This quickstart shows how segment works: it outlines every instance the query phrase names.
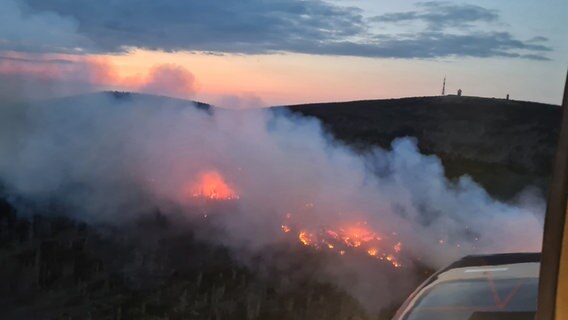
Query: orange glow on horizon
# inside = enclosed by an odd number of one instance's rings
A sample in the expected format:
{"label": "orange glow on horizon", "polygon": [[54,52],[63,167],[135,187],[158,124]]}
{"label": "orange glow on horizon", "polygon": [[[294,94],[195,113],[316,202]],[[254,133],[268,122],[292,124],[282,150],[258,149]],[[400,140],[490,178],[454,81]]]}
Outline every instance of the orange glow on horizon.
{"label": "orange glow on horizon", "polygon": [[[172,95],[180,98],[192,99],[228,107],[233,107],[233,99],[239,100],[234,107],[253,107],[313,102],[349,100],[403,96],[395,91],[407,86],[388,74],[389,81],[384,81],[384,68],[378,59],[347,57],[325,56],[291,53],[245,55],[235,54],[224,54],[214,55],[201,52],[168,52],[131,48],[128,52],[116,54],[88,54],[84,55],[62,54],[39,55],[35,54],[25,54],[20,62],[8,61],[0,62],[0,73],[27,74],[36,77],[48,77],[67,82],[89,82],[96,85],[92,90],[118,90],[147,92],[144,86],[153,78],[153,70],[161,66],[168,65],[181,67],[196,78],[192,90]],[[67,60],[69,64],[51,64],[47,60]],[[8,53],[14,58],[20,58],[21,53]],[[162,95],[171,95],[177,90],[164,91]],[[27,63],[26,60],[45,61],[41,63]],[[363,74],[367,81],[360,81]],[[370,74],[369,70],[381,71]],[[347,85],[358,82],[357,86]]]}
{"label": "orange glow on horizon", "polygon": [[[182,67],[196,76],[196,94],[193,98],[212,103],[221,96],[253,96],[259,98],[268,105],[324,101],[334,101],[396,96],[397,94],[389,87],[393,80],[392,76],[383,84],[377,83],[383,78],[378,75],[368,81],[360,81],[362,73],[369,75],[368,69],[374,66],[381,70],[379,61],[375,59],[310,55],[285,53],[250,55],[228,54],[213,55],[199,52],[168,52],[139,49],[133,49],[125,54],[96,56],[106,59],[115,68],[116,74],[115,82],[126,89],[135,87],[146,78],[149,70],[156,66],[173,63]],[[347,69],[338,60],[345,61],[345,59],[351,60]],[[358,86],[346,85],[353,82],[358,82]],[[370,98],[369,93],[377,95]]]}
{"label": "orange glow on horizon", "polygon": [[[235,107],[251,107],[296,104],[315,102],[329,102],[427,96],[438,95],[438,89],[440,62],[426,59],[422,60],[391,59],[345,56],[329,56],[294,53],[244,54],[193,52],[183,51],[169,52],[136,48],[130,48],[125,52],[111,54],[29,53],[6,51],[0,55],[9,59],[0,59],[0,74],[31,76],[35,79],[67,82],[94,83],[92,91],[109,90],[141,91],[151,76],[151,70],[162,65],[172,64],[183,68],[195,76],[195,88],[181,97],[228,107],[232,106],[234,100],[238,100]],[[476,69],[467,74],[462,64],[444,65],[446,72],[462,75],[454,82],[471,88],[472,94],[481,94],[481,88],[485,92],[484,96],[497,96],[502,93],[498,87],[485,88],[478,83],[489,76],[496,76],[494,71],[503,65],[493,61],[490,68],[481,73]],[[544,102],[558,104],[557,98],[546,88],[532,82],[533,92]],[[526,78],[518,73],[513,85],[518,88],[526,86]],[[467,58],[468,64],[475,65],[483,58]],[[510,81],[510,73],[500,72],[500,79]],[[525,91],[517,91],[518,96],[525,96],[525,100],[536,100],[526,96]],[[449,93],[458,88],[449,86]],[[534,90],[540,89],[538,95]],[[164,92],[166,96],[172,93]]]}

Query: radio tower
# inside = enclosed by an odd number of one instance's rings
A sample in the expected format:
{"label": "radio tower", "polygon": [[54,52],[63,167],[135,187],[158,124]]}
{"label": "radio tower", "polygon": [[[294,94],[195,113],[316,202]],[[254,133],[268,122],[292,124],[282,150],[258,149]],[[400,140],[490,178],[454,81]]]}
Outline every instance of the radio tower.
{"label": "radio tower", "polygon": [[445,94],[445,88],[446,80],[446,76],[444,76],[443,84],[442,93],[441,93],[443,97]]}

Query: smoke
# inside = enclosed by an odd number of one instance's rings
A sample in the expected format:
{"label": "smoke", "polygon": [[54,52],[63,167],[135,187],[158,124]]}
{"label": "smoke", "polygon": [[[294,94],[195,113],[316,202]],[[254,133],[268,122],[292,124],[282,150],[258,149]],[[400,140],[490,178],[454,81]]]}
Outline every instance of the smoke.
{"label": "smoke", "polygon": [[0,100],[3,104],[10,103],[17,103],[23,101],[38,100],[79,94],[103,89],[106,83],[111,83],[115,76],[115,70],[104,59],[83,57],[78,59],[62,55],[33,54],[13,52],[0,52]]}
{"label": "smoke", "polygon": [[235,95],[237,94],[229,95],[224,95],[217,97],[212,97],[211,101],[213,105],[225,108],[232,109],[253,109],[267,107],[268,105],[259,97],[253,94],[245,93],[246,94]]}
{"label": "smoke", "polygon": [[[0,120],[0,180],[10,192],[39,203],[57,202],[64,205],[70,213],[90,222],[123,223],[152,208],[160,208],[165,212],[174,207],[190,218],[202,218],[204,205],[187,194],[187,187],[208,171],[216,171],[238,195],[239,199],[216,207],[223,214],[212,220],[222,232],[208,240],[220,242],[231,248],[236,256],[290,241],[280,229],[288,214],[303,228],[327,228],[363,221],[376,232],[402,241],[404,255],[433,267],[438,267],[466,254],[517,251],[539,251],[542,231],[543,200],[527,192],[512,203],[498,202],[467,176],[449,182],[439,158],[421,154],[413,138],[400,138],[393,141],[391,150],[378,149],[362,155],[336,141],[324,131],[317,120],[284,112],[264,109],[237,111],[217,109],[208,111],[158,98],[141,95],[119,98],[109,94],[94,94],[33,104],[3,105]],[[324,270],[339,284],[369,306],[384,307],[396,299],[395,288],[409,286],[391,274],[396,271],[379,271],[354,260],[343,259]]]}
{"label": "smoke", "polygon": [[141,86],[140,91],[161,95],[166,95],[174,97],[187,98],[191,96],[195,93],[195,78],[193,74],[184,68],[176,65],[164,64],[152,68],[149,73],[147,82]]}

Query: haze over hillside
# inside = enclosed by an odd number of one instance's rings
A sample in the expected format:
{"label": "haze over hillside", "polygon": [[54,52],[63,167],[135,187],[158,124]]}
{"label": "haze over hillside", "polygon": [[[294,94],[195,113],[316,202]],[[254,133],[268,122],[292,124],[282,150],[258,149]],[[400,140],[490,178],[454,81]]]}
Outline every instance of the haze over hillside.
{"label": "haze over hillside", "polygon": [[[559,130],[561,110],[559,106],[532,102],[487,98],[449,96],[417,97],[397,99],[318,103],[271,108],[276,111],[286,108],[294,112],[319,119],[327,130],[337,139],[346,143],[350,146],[363,151],[376,146],[387,149],[396,137],[415,137],[422,153],[437,155],[442,160],[448,177],[457,177],[466,174],[471,176],[493,195],[508,200],[527,187],[535,187],[545,192],[549,178]],[[55,106],[63,102],[86,106],[94,102],[91,98],[103,94],[119,101],[142,102],[149,105],[176,107],[194,107],[194,102],[186,100],[146,94],[123,92],[106,92],[53,99],[47,105]],[[199,108],[210,109],[211,105],[201,102],[196,102]]]}
{"label": "haze over hillside", "polygon": [[394,138],[406,136],[415,137],[422,152],[436,155],[442,159],[447,174],[453,177],[465,174],[471,175],[491,193],[504,198],[511,197],[525,187],[531,185],[545,189],[551,172],[551,166],[556,147],[560,124],[561,110],[560,106],[530,102],[476,97],[436,96],[397,99],[323,103],[289,106],[292,111],[320,119],[334,136],[358,148],[366,149],[373,145],[388,148]]}
{"label": "haze over hillside", "polygon": [[[108,92],[68,97],[19,106],[1,128],[3,159],[0,186],[0,255],[7,261],[0,270],[0,293],[12,298],[0,303],[0,318],[33,318],[37,314],[108,319],[149,317],[179,319],[190,313],[197,319],[227,318],[232,319],[386,319],[413,287],[440,265],[465,254],[539,248],[542,200],[499,202],[466,177],[450,184],[443,174],[470,174],[495,194],[505,197],[544,179],[548,169],[544,164],[553,152],[555,120],[559,107],[476,98],[436,97],[352,102],[299,106],[252,111],[227,110],[185,100],[133,93]],[[436,158],[422,155],[410,139],[394,139],[406,136],[416,137],[422,151],[443,157],[445,169]],[[316,120],[296,113],[318,117],[337,139],[331,139]],[[374,146],[392,150],[367,153]],[[361,241],[354,245],[341,239]]]}
{"label": "haze over hillside", "polygon": [[[539,252],[542,247],[547,194],[562,109],[551,104],[560,104],[565,76],[565,4],[529,2],[513,6],[504,1],[460,2],[437,0],[396,1],[378,0],[193,1],[181,0],[0,0],[0,320],[187,320],[390,320],[403,301],[434,272],[464,257],[503,253]],[[495,308],[466,308],[454,298],[443,308],[424,308],[433,319],[449,310],[467,317],[492,316],[494,311],[517,310],[512,299],[518,296],[527,307],[524,291],[532,282],[502,299],[506,289],[492,290]],[[462,92],[478,96],[507,97],[507,100],[462,96]],[[543,103],[508,101],[510,97]]]}
{"label": "haze over hillside", "polygon": [[[559,106],[532,102],[463,96],[435,96],[396,99],[319,103],[271,108],[275,110],[288,109],[296,113],[319,119],[327,130],[337,139],[360,151],[377,146],[388,149],[396,137],[416,137],[421,152],[438,156],[442,160],[447,177],[454,178],[466,174],[471,176],[493,195],[503,199],[510,199],[527,187],[536,187],[545,194],[559,130],[561,110]],[[138,102],[150,105],[184,108],[195,106],[193,101],[139,93],[119,92],[106,92],[66,97],[47,101],[46,106],[55,107],[63,102],[79,105],[91,105],[97,96],[107,96],[118,102]],[[210,109],[211,105],[201,102],[196,102],[199,108]]]}

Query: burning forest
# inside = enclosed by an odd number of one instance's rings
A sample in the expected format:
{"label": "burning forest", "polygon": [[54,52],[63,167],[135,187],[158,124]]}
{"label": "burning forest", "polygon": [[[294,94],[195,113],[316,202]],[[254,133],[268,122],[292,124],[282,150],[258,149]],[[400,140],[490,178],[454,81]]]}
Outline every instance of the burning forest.
{"label": "burning forest", "polygon": [[[180,291],[184,295],[217,303],[249,286],[244,279],[256,273],[263,283],[277,283],[274,295],[279,299],[309,283],[309,298],[288,298],[288,306],[258,302],[271,294],[252,295],[242,304],[248,319],[259,319],[270,310],[294,310],[302,300],[302,310],[311,310],[321,283],[331,286],[317,298],[322,302],[334,295],[344,295],[342,306],[350,305],[361,314],[377,314],[394,306],[427,272],[463,255],[490,252],[527,251],[539,249],[543,201],[527,193],[508,203],[494,199],[468,176],[448,181],[439,159],[434,156],[421,154],[412,138],[395,139],[389,151],[377,148],[360,153],[331,137],[315,119],[275,110],[233,111],[149,104],[142,99],[115,99],[112,95],[101,94],[51,102],[47,105],[27,103],[9,119],[10,132],[1,136],[0,182],[11,206],[22,215],[34,214],[34,207],[58,207],[58,214],[87,224],[116,240],[115,228],[127,230],[138,225],[130,240],[119,240],[125,247],[145,247],[139,243],[151,243],[149,251],[143,250],[120,270],[135,278],[143,274],[147,281],[161,273],[176,278],[188,268],[208,264],[191,254],[184,245],[162,248],[163,238],[178,238],[212,247],[221,252],[220,265],[233,267],[219,273],[223,281],[215,283],[216,292],[201,296],[195,281],[203,284],[205,271],[192,271],[191,285]],[[147,221],[153,211],[168,228],[140,227],[140,221]],[[176,261],[173,266],[163,261]]]}

